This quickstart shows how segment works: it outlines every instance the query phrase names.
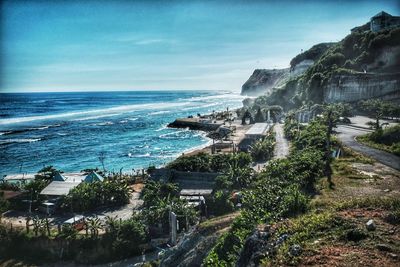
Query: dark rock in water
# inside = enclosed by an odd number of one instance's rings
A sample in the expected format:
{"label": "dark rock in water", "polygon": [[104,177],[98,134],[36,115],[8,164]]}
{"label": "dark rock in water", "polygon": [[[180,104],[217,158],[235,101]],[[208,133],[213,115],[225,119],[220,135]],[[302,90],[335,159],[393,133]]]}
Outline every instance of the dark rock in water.
{"label": "dark rock in water", "polygon": [[293,245],[289,248],[289,252],[291,256],[298,256],[302,253],[302,249],[300,245],[296,244],[294,245]]}

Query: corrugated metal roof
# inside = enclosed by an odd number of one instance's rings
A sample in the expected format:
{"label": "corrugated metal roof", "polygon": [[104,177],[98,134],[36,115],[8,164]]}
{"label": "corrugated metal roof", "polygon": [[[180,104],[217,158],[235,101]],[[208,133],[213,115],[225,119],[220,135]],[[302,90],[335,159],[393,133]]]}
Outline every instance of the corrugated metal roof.
{"label": "corrugated metal roof", "polygon": [[42,190],[40,194],[43,195],[59,196],[68,194],[70,190],[79,185],[82,182],[69,182],[53,181],[46,187]]}
{"label": "corrugated metal roof", "polygon": [[261,135],[265,134],[265,133],[268,129],[269,128],[269,124],[267,123],[255,123],[246,133],[246,135]]}
{"label": "corrugated metal roof", "polygon": [[4,181],[15,180],[30,180],[35,178],[35,174],[31,173],[26,173],[22,174],[10,174],[6,175],[3,179]]}

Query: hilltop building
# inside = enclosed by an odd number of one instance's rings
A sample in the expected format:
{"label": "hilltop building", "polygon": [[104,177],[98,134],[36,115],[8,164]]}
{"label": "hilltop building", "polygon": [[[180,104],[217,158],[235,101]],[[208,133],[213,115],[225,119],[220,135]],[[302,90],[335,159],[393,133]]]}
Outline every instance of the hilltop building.
{"label": "hilltop building", "polygon": [[386,29],[390,29],[398,27],[400,27],[400,17],[398,16],[393,16],[383,11],[381,11],[370,19],[370,22],[367,23],[361,26],[355,27],[350,31],[353,32],[363,32],[368,31],[377,32]]}
{"label": "hilltop building", "polygon": [[373,32],[377,32],[384,29],[389,29],[393,28],[398,27],[400,26],[400,17],[398,16],[393,16],[383,11],[381,11],[381,12],[372,17],[370,21],[370,30]]}

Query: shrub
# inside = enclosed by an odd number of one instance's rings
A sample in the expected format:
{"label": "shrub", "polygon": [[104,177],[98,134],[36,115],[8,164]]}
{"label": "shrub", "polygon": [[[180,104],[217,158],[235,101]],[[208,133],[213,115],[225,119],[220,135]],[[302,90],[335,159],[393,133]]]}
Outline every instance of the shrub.
{"label": "shrub", "polygon": [[232,202],[231,200],[230,202],[230,196],[229,192],[221,190],[218,190],[212,194],[210,198],[208,198],[206,202],[207,204],[208,211],[209,213],[217,216],[225,214],[233,211],[234,210],[234,206]]}
{"label": "shrub", "polygon": [[90,211],[94,210],[100,206],[117,206],[129,203],[130,194],[130,190],[125,181],[115,180],[108,180],[103,182],[81,183],[76,187],[70,190],[69,194],[63,198],[62,208],[69,210],[72,208],[75,211],[83,212]]}

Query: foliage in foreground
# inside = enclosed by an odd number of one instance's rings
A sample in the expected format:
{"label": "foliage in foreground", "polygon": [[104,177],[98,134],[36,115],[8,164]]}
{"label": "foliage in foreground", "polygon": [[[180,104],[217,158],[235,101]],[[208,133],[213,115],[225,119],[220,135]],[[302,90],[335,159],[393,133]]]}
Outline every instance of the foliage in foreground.
{"label": "foliage in foreground", "polygon": [[[48,263],[61,261],[73,261],[84,264],[106,262],[140,254],[142,251],[142,246],[149,240],[147,227],[139,217],[135,216],[125,221],[120,221],[114,218],[108,218],[104,226],[99,223],[98,227],[106,229],[106,233],[102,235],[78,235],[75,229],[64,227],[62,233],[57,233],[52,238],[44,239],[44,232],[40,230],[38,235],[34,236],[26,232],[19,229],[12,229],[0,223],[0,254],[9,259],[17,259],[36,264]],[[63,253],[59,254],[62,249]]]}
{"label": "foliage in foreground", "polygon": [[246,238],[252,231],[255,225],[259,223],[272,223],[284,218],[290,217],[307,211],[309,200],[308,194],[314,191],[314,184],[317,179],[322,176],[324,166],[323,161],[324,155],[323,151],[324,147],[324,143],[320,137],[323,136],[324,127],[318,121],[311,124],[304,129],[299,136],[291,154],[288,158],[275,160],[271,161],[267,168],[260,173],[249,187],[243,194],[243,208],[240,216],[236,218],[229,232],[225,233],[218,241],[204,261],[205,266],[230,266],[235,265]]}
{"label": "foliage in foreground", "polygon": [[98,181],[90,183],[81,183],[76,187],[70,190],[69,194],[63,198],[63,208],[80,212],[92,211],[101,206],[117,206],[125,204],[129,202],[130,190],[128,186],[124,180],[115,179],[113,180],[107,180],[102,182]]}

